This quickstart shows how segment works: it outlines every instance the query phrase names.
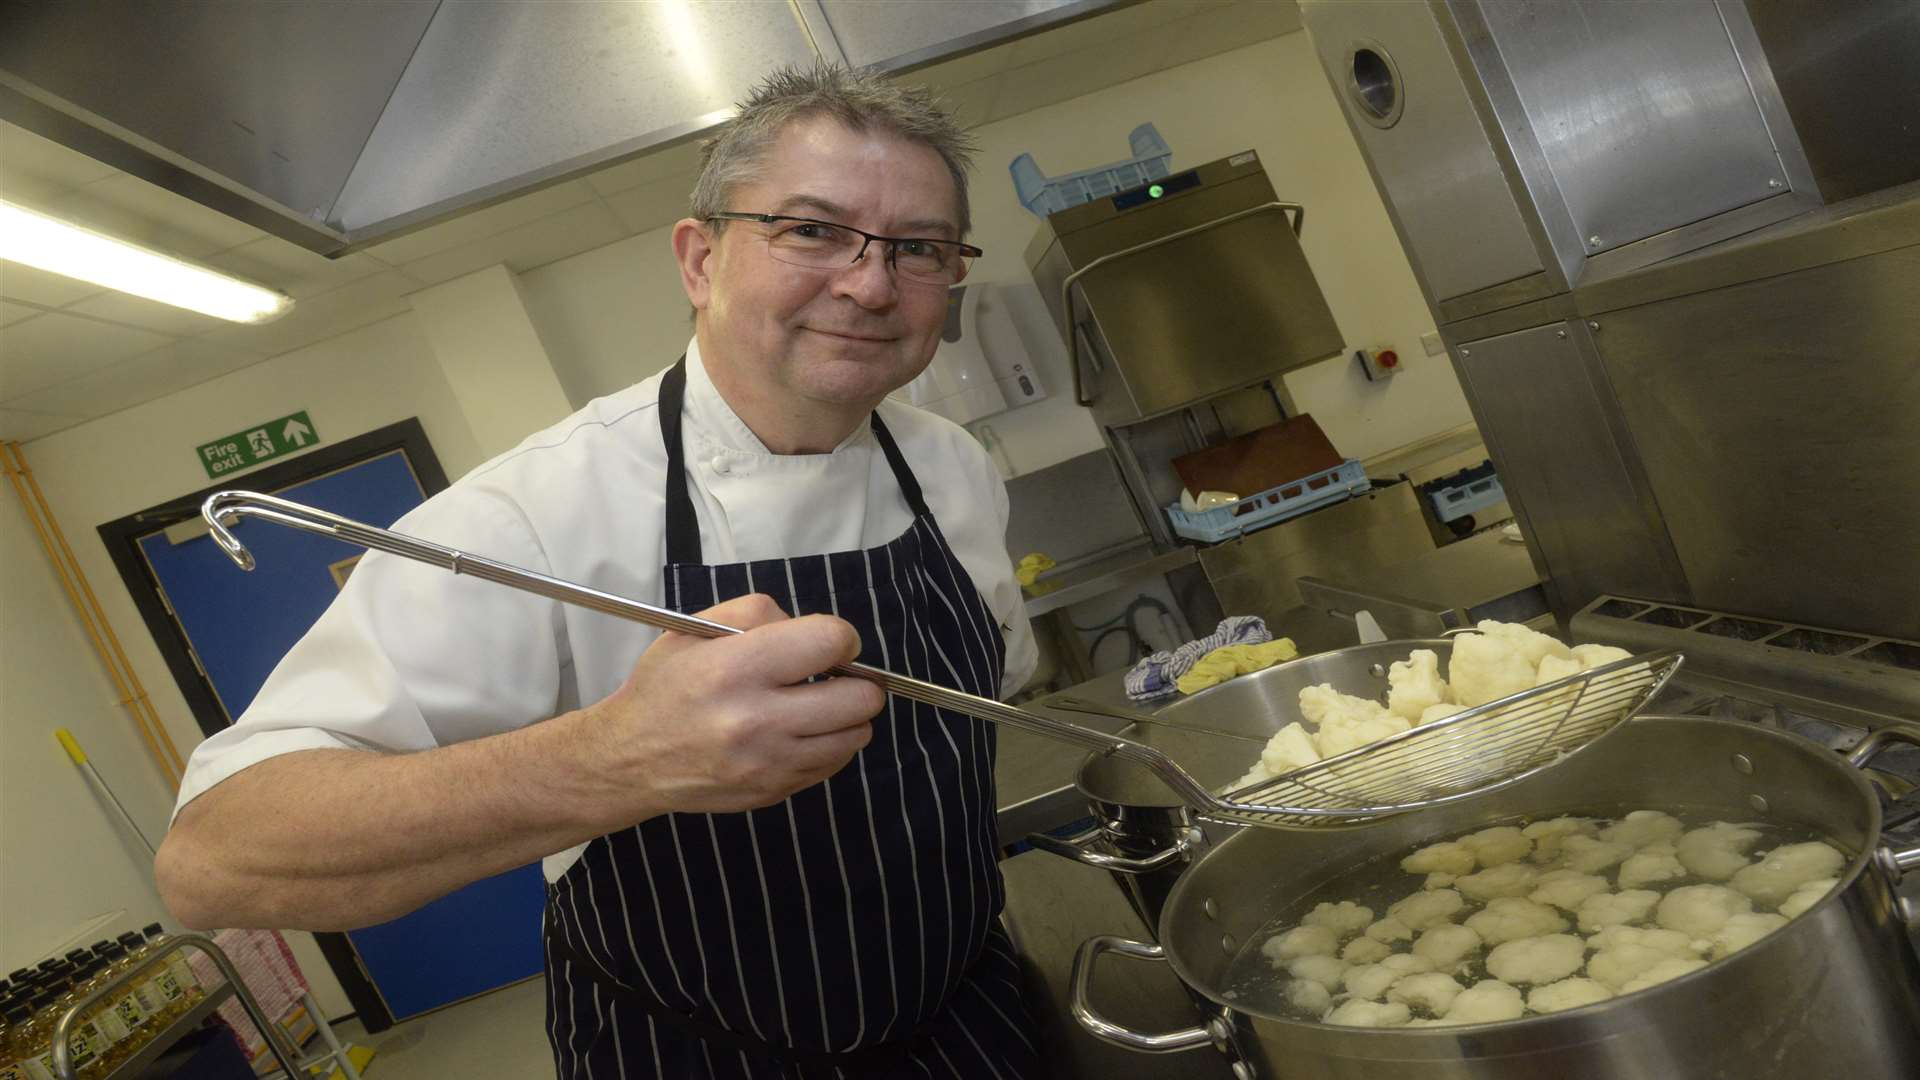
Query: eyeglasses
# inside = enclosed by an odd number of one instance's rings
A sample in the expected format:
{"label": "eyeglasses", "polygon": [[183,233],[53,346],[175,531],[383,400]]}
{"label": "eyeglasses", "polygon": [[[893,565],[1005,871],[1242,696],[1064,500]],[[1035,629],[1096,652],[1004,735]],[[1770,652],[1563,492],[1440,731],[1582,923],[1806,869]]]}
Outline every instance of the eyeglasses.
{"label": "eyeglasses", "polygon": [[887,246],[887,261],[904,278],[929,284],[952,285],[964,277],[972,260],[984,254],[981,248],[955,241],[930,238],[902,238],[882,236],[832,222],[782,215],[724,212],[711,215],[707,220],[730,220],[754,222],[771,226],[766,238],[770,256],[786,264],[815,269],[842,269],[862,260],[869,245],[877,241]]}

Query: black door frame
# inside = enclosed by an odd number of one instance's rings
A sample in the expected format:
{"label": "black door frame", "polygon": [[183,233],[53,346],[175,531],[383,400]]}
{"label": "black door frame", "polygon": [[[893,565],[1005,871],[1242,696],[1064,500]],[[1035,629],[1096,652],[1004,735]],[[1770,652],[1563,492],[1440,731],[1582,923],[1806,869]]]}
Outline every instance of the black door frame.
{"label": "black door frame", "polygon": [[[417,418],[410,418],[207,487],[193,493],[98,526],[97,532],[204,735],[210,736],[230,725],[226,712],[194,657],[185,632],[168,608],[138,546],[142,539],[199,515],[202,501],[217,491],[241,488],[272,493],[398,450],[404,453],[426,498],[448,487],[448,479]],[[314,936],[365,1029],[370,1033],[389,1029],[395,1022],[343,933],[315,931]]]}

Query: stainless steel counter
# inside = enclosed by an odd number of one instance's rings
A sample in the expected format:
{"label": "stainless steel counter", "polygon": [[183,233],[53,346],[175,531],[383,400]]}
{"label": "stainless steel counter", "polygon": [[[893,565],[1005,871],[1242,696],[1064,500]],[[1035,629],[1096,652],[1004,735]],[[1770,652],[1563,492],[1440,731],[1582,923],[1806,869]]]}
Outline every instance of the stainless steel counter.
{"label": "stainless steel counter", "polygon": [[[1004,726],[997,732],[998,750],[995,771],[999,836],[1003,846],[1014,844],[1032,832],[1045,832],[1087,817],[1086,799],[1074,788],[1075,776],[1087,752],[1070,744]],[[1060,692],[1096,702],[1127,705],[1120,670]],[[1046,697],[1026,706],[1035,711],[1106,732],[1118,732],[1128,721],[1046,709]]]}

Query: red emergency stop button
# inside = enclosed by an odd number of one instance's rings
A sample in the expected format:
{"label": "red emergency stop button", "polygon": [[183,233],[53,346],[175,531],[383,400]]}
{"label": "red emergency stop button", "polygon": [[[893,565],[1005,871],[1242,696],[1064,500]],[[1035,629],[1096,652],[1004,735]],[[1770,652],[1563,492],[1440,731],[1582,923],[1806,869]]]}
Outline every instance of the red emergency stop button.
{"label": "red emergency stop button", "polygon": [[1382,350],[1376,356],[1376,364],[1383,369],[1391,369],[1397,367],[1398,361],[1397,353],[1391,350]]}

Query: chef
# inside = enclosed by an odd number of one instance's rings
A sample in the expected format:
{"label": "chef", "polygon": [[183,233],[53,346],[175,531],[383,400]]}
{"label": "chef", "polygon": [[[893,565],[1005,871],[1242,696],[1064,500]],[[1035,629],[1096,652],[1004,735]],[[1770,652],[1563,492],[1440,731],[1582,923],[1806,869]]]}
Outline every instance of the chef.
{"label": "chef", "polygon": [[196,749],[156,869],[165,901],[187,925],[347,929],[391,919],[473,881],[544,858],[549,1036],[559,1077],[1031,1077],[1038,1069],[1011,948],[1000,926],[991,724],[887,695],[861,679],[813,677],[851,659],[992,698],[1017,690],[1035,667],[1035,650],[1004,546],[1007,496],[989,459],[960,427],[885,397],[926,368],[970,259],[966,138],[922,93],[838,68],[782,71],[757,89],[707,148],[689,216],[672,229],[672,248],[695,316],[693,340],[669,369],[537,433],[408,514],[398,531],[749,629],[727,640],[690,639],[381,554],[366,556],[336,601],[277,668],[240,721]]}

